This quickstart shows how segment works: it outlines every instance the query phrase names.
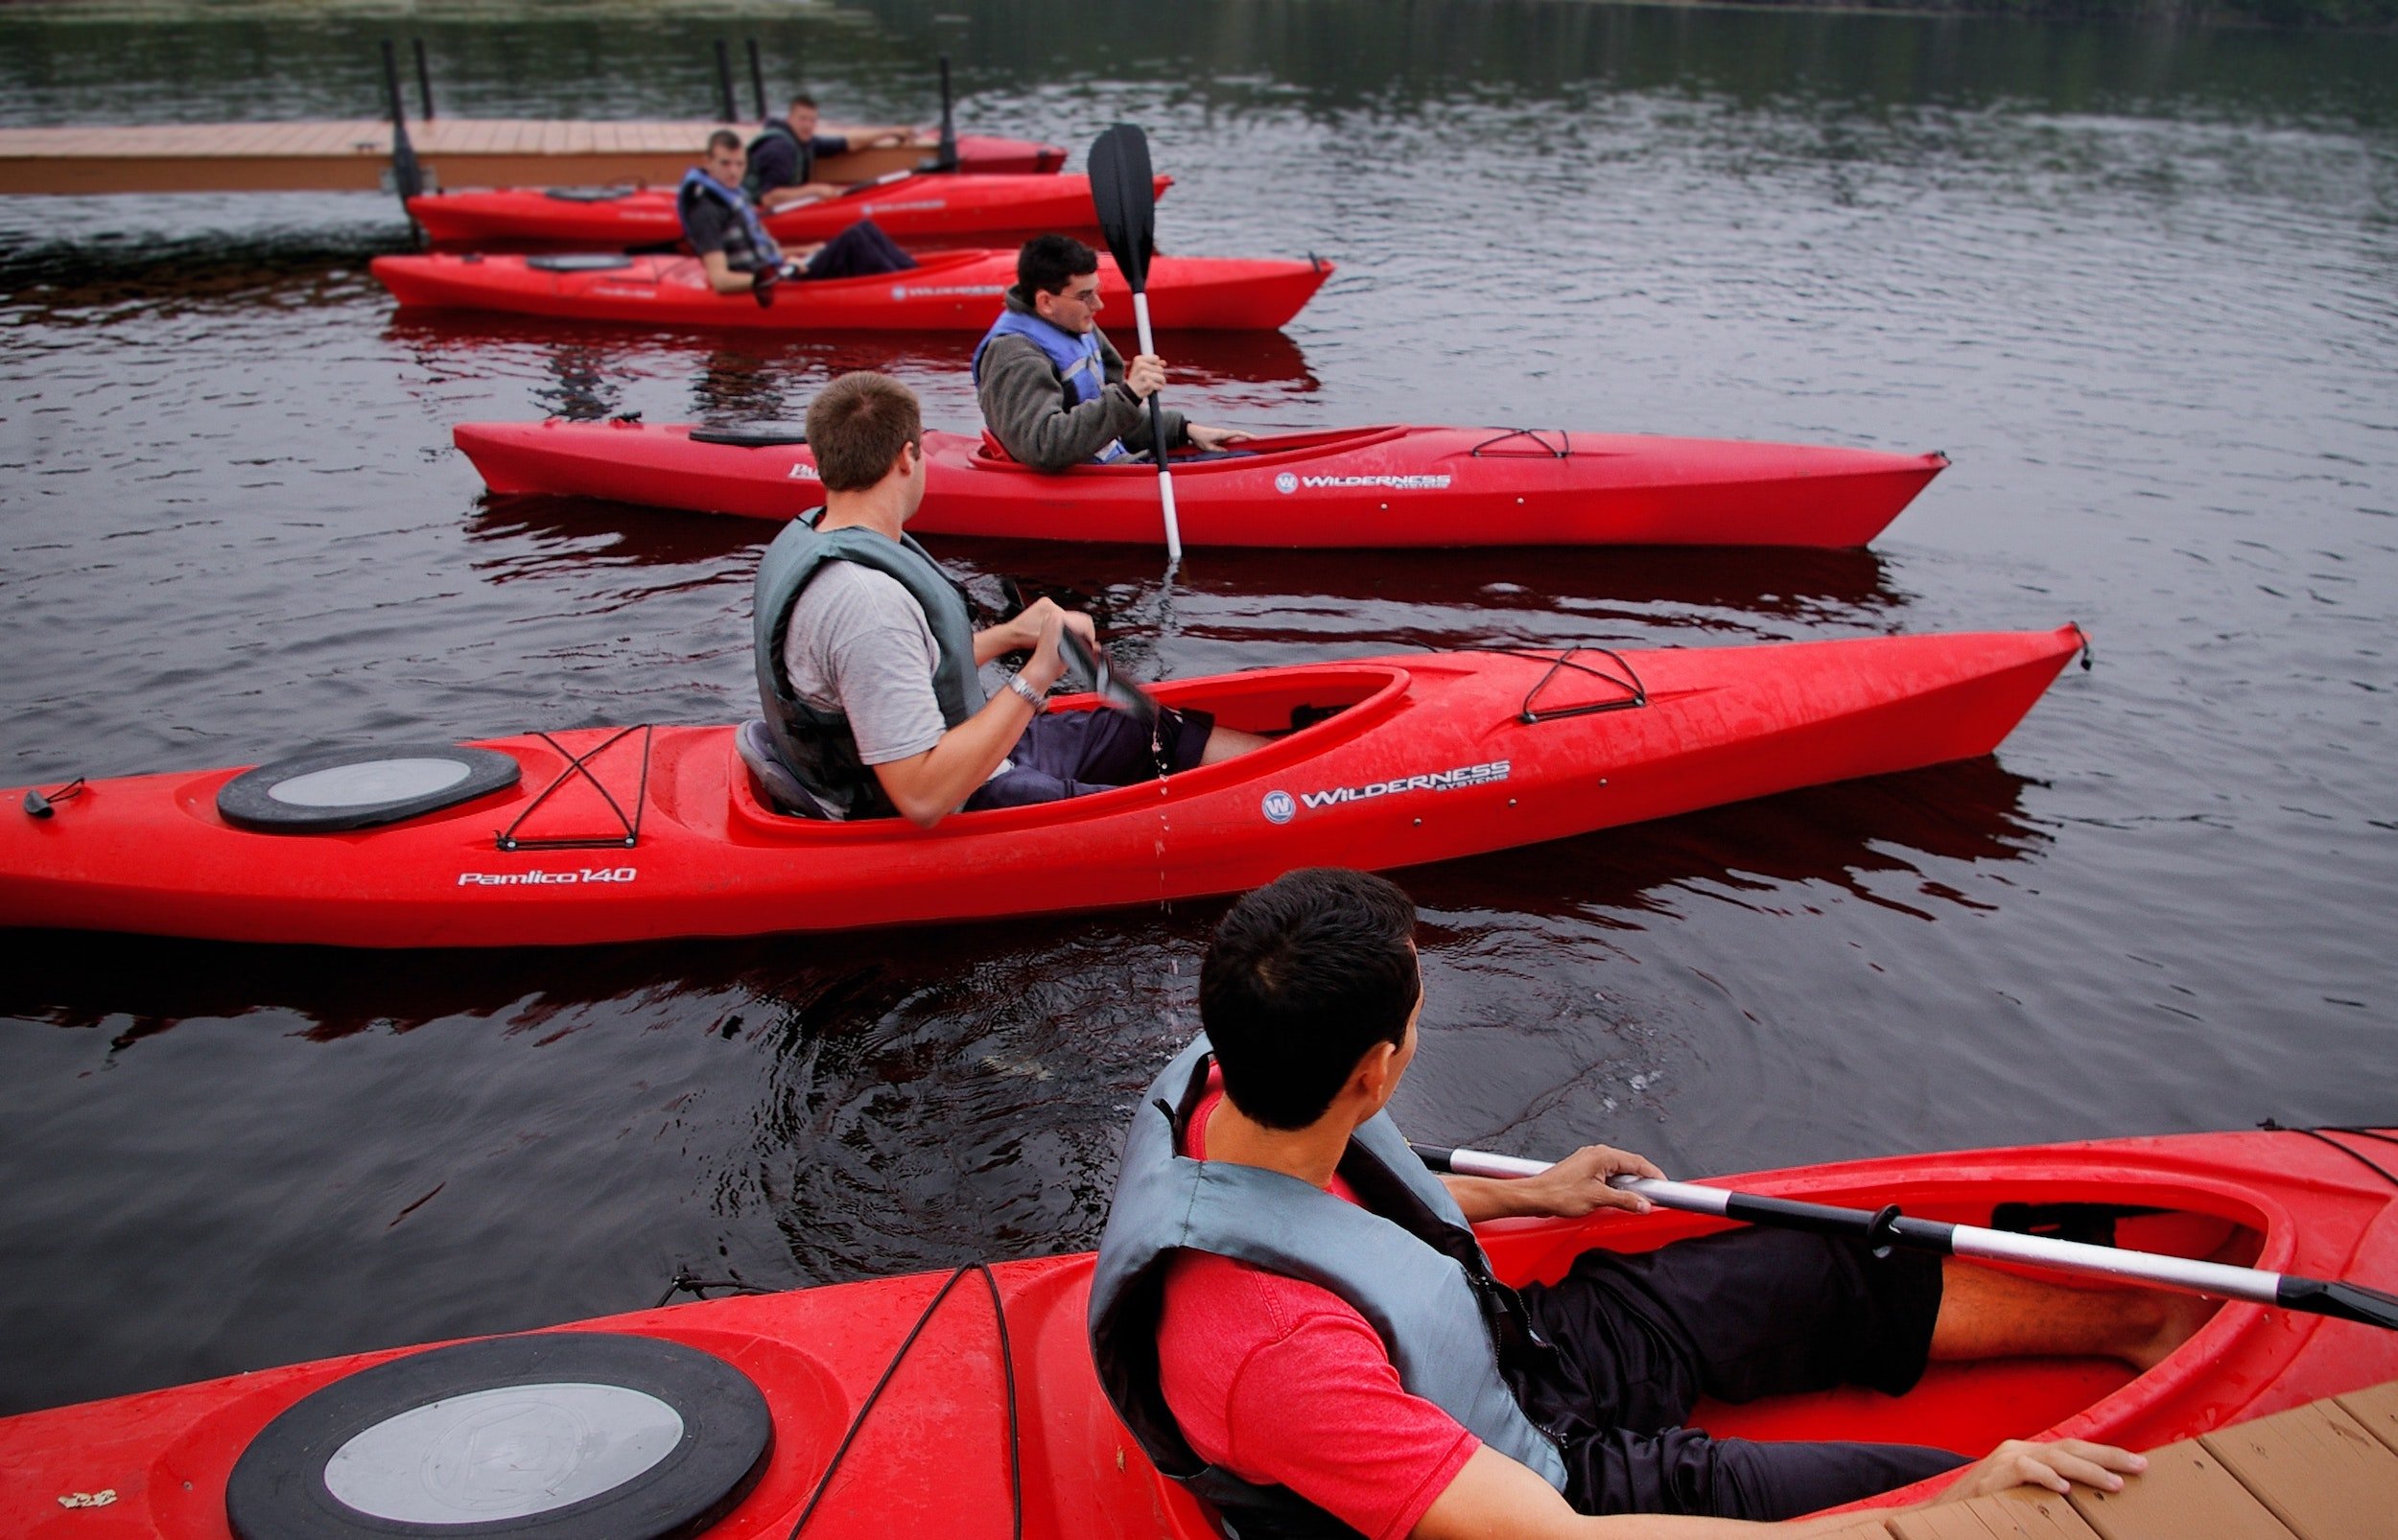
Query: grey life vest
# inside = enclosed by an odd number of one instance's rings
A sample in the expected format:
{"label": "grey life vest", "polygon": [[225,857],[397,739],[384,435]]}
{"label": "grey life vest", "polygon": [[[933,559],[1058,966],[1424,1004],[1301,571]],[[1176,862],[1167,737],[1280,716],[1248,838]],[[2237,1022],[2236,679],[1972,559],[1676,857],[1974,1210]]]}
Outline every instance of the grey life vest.
{"label": "grey life vest", "polygon": [[954,728],[979,710],[985,699],[975,664],[972,615],[964,593],[913,539],[903,535],[898,543],[868,527],[847,526],[825,534],[814,527],[824,509],[805,513],[776,537],[761,559],[753,594],[753,638],[756,672],[765,722],[777,752],[811,793],[848,818],[892,816],[897,813],[870,767],[863,764],[845,715],[817,710],[796,696],[784,661],[784,643],[794,606],[807,584],[828,561],[851,561],[882,572],[900,582],[925,613],[940,656],[932,684],[947,727]]}
{"label": "grey life vest", "polygon": [[1178,1154],[1178,1134],[1205,1094],[1211,1051],[1202,1035],[1160,1074],[1135,1113],[1098,1256],[1090,1303],[1089,1329],[1102,1388],[1156,1467],[1217,1509],[1238,1536],[1347,1536],[1354,1531],[1287,1489],[1255,1485],[1202,1460],[1182,1436],[1160,1388],[1156,1338],[1164,1265],[1178,1248],[1211,1252],[1324,1287],[1357,1309],[1381,1337],[1405,1389],[1441,1407],[1492,1448],[1524,1464],[1563,1491],[1567,1472],[1555,1441],[1525,1416],[1513,1387],[1534,1357],[1556,1351],[1534,1329],[1516,1293],[1495,1279],[1476,1238],[1446,1188],[1423,1167],[1386,1114],[1358,1129],[1338,1169],[1367,1206],[1361,1207],[1289,1176],[1228,1162],[1195,1160]]}

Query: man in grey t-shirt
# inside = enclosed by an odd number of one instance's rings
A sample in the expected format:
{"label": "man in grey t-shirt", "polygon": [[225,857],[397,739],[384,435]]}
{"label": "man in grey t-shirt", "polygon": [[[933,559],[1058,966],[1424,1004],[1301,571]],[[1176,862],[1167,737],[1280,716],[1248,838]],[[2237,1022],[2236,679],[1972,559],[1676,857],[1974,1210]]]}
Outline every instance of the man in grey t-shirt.
{"label": "man in grey t-shirt", "polygon": [[[778,637],[761,622],[761,676],[788,686],[788,703],[769,687],[765,709],[788,716],[778,743],[800,780],[830,808],[897,813],[929,828],[952,811],[1046,803],[1220,760],[1263,743],[1256,735],[1216,727],[1207,713],[1166,712],[1153,734],[1112,711],[1045,713],[1044,697],[1065,671],[1058,640],[1068,626],[1095,643],[1092,620],[1043,598],[1000,625],[973,630],[961,593],[903,532],[925,494],[920,415],[913,392],[886,376],[861,372],[835,380],[811,407],[806,427],[827,499],[822,516],[784,532],[761,563],[761,611],[781,600],[769,593],[772,572],[800,585]],[[1022,669],[986,701],[973,672],[982,665],[1018,650],[1030,654]],[[794,577],[801,553],[815,564]]]}

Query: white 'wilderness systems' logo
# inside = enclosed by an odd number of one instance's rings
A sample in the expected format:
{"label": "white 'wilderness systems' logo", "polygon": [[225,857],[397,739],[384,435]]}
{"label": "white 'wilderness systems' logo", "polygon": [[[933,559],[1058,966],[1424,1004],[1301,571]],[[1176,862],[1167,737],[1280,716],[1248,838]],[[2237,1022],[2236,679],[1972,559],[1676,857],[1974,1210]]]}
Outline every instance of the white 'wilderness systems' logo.
{"label": "white 'wilderness systems' logo", "polygon": [[522,872],[501,873],[461,872],[458,876],[457,886],[500,887],[567,885],[613,882],[631,882],[637,878],[637,868],[625,867],[553,872],[535,869]]}
{"label": "white 'wilderness systems' logo", "polygon": [[820,480],[820,475],[816,467],[810,463],[802,462],[793,464],[787,478],[811,480]]}
{"label": "white 'wilderness systems' logo", "polygon": [[1512,762],[1504,759],[1438,772],[1399,777],[1357,786],[1343,786],[1301,793],[1296,797],[1278,789],[1265,794],[1260,811],[1269,822],[1280,825],[1289,823],[1301,808],[1314,810],[1396,794],[1423,791],[1442,792],[1504,782],[1511,776]]}
{"label": "white 'wilderness systems' logo", "polygon": [[1298,476],[1285,471],[1277,476],[1275,485],[1278,492],[1288,495],[1304,487],[1311,490],[1371,487],[1397,490],[1440,490],[1449,488],[1452,478],[1446,474],[1412,474],[1325,476]]}
{"label": "white 'wilderness systems' logo", "polygon": [[937,297],[1003,295],[1007,291],[1004,285],[923,286],[896,285],[890,290],[893,300],[904,300],[913,297]]}

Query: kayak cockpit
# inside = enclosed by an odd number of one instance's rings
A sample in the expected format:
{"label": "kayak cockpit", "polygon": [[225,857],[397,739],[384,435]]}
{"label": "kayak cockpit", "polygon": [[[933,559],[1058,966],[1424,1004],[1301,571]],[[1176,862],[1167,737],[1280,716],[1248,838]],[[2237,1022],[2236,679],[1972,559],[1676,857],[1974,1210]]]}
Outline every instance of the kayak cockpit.
{"label": "kayak cockpit", "polygon": [[[1177,452],[1170,465],[1176,476],[1202,476],[1265,468],[1286,468],[1392,442],[1415,431],[1403,426],[1387,425],[1269,435],[1252,439],[1232,450],[1217,453]],[[1145,459],[1109,464],[1089,463],[1072,466],[1061,472],[1038,471],[1011,457],[986,431],[979,445],[964,456],[964,463],[977,471],[1042,477],[1090,478],[1158,477],[1156,465]]]}
{"label": "kayak cockpit", "polygon": [[[2253,1306],[2235,1305],[2218,1311],[2195,1336],[2145,1374],[2112,1359],[2069,1357],[1935,1363],[1908,1394],[1893,1397],[1854,1386],[1732,1405],[1703,1398],[1690,1422],[1717,1435],[1767,1439],[1846,1439],[1923,1444],[1978,1457],[2006,1439],[2074,1434],[2082,1427],[2135,1428],[2147,1409],[2187,1404],[2214,1362],[2259,1328],[2262,1317]],[[1786,1189],[1756,1183],[1756,1190],[1873,1209],[1893,1202],[1910,1217],[2020,1230],[2162,1254],[2275,1267],[2285,1262],[2292,1247],[2286,1214],[2267,1199],[2215,1179],[2192,1180],[2153,1170],[2097,1171],[2056,1167],[2040,1172],[1960,1171],[1952,1177]],[[1593,1227],[1550,1222],[1494,1226],[1483,1238],[1502,1274],[1513,1279],[1555,1278],[1586,1246],[1638,1251],[1726,1226],[1685,1215],[1656,1215]]]}
{"label": "kayak cockpit", "polygon": [[[728,777],[732,822],[778,839],[853,841],[995,832],[1102,819],[1165,800],[1184,801],[1253,781],[1261,782],[1362,735],[1400,709],[1412,679],[1407,668],[1380,662],[1267,669],[1157,686],[1151,692],[1165,707],[1210,712],[1219,725],[1272,737],[1272,743],[1249,754],[1174,775],[1059,803],[952,814],[931,830],[920,830],[899,819],[831,823],[779,813],[763,801],[728,733],[724,752],[733,761]],[[1096,696],[1077,694],[1055,703],[1056,711],[1100,710]]]}

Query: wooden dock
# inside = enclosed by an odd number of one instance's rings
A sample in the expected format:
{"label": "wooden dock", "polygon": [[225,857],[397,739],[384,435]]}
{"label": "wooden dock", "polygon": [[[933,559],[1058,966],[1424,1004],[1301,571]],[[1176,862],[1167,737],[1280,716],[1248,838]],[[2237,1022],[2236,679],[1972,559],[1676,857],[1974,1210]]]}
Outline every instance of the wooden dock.
{"label": "wooden dock", "polygon": [[2387,1540],[2398,1533],[2398,1381],[2215,1432],[2150,1452],[2150,1468],[2112,1496],[2078,1487],[2069,1498],[2019,1488],[2018,1492],[1868,1518],[1822,1540]]}
{"label": "wooden dock", "polygon": [[[0,195],[388,190],[393,135],[388,119],[90,128],[0,128]],[[756,127],[701,120],[610,122],[441,118],[410,124],[409,136],[428,188],[672,183],[700,159],[709,133],[731,126],[747,140]],[[854,181],[917,166],[939,150],[936,139],[922,136],[917,143],[823,158],[817,174],[828,180]]]}

